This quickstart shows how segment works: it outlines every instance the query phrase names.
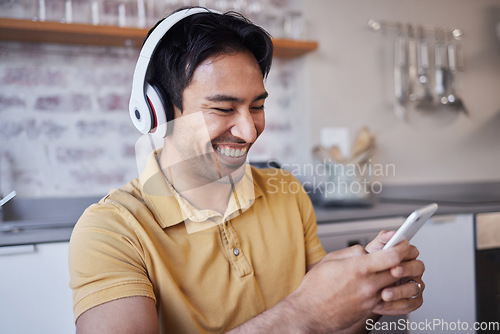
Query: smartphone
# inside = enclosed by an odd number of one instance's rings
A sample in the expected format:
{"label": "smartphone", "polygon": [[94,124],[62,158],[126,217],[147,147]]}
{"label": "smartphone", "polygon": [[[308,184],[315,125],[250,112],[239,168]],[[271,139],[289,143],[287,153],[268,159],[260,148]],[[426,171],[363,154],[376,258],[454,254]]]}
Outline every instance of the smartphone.
{"label": "smartphone", "polygon": [[387,249],[399,243],[404,240],[410,240],[424,224],[424,223],[428,221],[438,208],[438,204],[434,203],[418,209],[411,213],[405,221],[391,238],[385,245],[382,249]]}

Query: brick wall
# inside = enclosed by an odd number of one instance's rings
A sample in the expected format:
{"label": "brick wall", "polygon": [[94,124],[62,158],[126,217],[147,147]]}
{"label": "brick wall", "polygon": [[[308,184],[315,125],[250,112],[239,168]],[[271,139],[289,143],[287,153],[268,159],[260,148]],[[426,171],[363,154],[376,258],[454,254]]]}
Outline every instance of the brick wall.
{"label": "brick wall", "polygon": [[[7,42],[0,42],[0,190],[3,194],[15,189],[21,197],[98,195],[107,193],[111,188],[118,187],[137,176],[134,146],[139,134],[132,126],[127,109],[133,71],[138,54],[136,49]],[[302,146],[287,139],[304,131],[304,123],[300,121],[303,102],[299,98],[301,91],[301,60],[283,61],[276,59],[266,85],[271,95],[266,105],[267,125],[265,133],[253,149],[255,159],[260,160],[273,158],[294,161],[303,155]]]}

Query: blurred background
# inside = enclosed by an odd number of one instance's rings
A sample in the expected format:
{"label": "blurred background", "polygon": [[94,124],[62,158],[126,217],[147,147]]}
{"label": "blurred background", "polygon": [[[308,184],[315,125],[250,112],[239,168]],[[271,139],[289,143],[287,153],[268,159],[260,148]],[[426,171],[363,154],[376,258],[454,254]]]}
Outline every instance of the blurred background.
{"label": "blurred background", "polygon": [[[498,92],[500,73],[500,41],[496,31],[500,14],[499,1],[438,0],[316,1],[269,0],[265,1],[198,1],[219,9],[238,9],[266,28],[277,38],[290,38],[317,41],[319,48],[302,57],[276,58],[266,85],[270,95],[266,108],[267,122],[266,130],[251,152],[250,158],[259,161],[274,159],[288,165],[315,163],[311,148],[321,143],[320,133],[325,128],[345,128],[350,141],[361,127],[368,126],[377,136],[377,150],[370,161],[395,167],[393,172],[378,176],[385,184],[468,181],[499,179],[500,99]],[[128,119],[127,108],[133,70],[138,53],[138,47],[115,47],[0,41],[0,139],[1,194],[15,189],[19,196],[74,196],[102,194],[136,176],[134,145],[138,135]],[[429,77],[434,77],[433,66],[435,29],[461,29],[461,66],[456,76],[457,90],[467,109],[468,116],[439,105],[428,110],[420,110],[410,103],[405,106],[405,120],[395,112],[394,81],[394,43],[398,35],[397,23],[424,27],[429,50]],[[128,7],[126,25],[151,24],[175,6],[184,5],[183,1],[145,1],[144,18],[140,20],[132,1],[100,1],[98,24],[117,24],[119,14],[110,15],[120,2]],[[38,5],[45,1],[2,1],[1,15],[40,20]],[[73,0],[72,21],[92,24],[92,1]],[[64,1],[46,1],[45,20],[66,21]],[[386,25],[376,32],[367,25],[370,19]],[[56,18],[48,14],[60,11]]]}
{"label": "blurred background", "polygon": [[[272,34],[276,49],[272,70],[265,84],[270,95],[266,103],[266,129],[249,154],[250,162],[264,166],[278,163],[302,181],[314,201],[320,240],[327,251],[369,242],[381,229],[396,229],[410,212],[424,204],[437,201],[441,207],[414,240],[426,265],[426,293],[424,306],[408,318],[416,323],[437,318],[451,322],[459,320],[469,323],[500,318],[500,43],[500,0],[167,0],[0,0],[0,198],[6,200],[0,207],[0,333],[65,333],[73,331],[71,291],[68,287],[67,250],[72,228],[85,208],[112,190],[138,176],[134,147],[140,134],[133,128],[128,111],[132,77],[140,47],[149,27],[176,8],[188,5],[202,5],[222,11],[238,10]],[[346,185],[346,192],[326,191],[325,179],[332,186]],[[457,333],[437,328],[428,333]],[[421,333],[426,331],[406,329],[400,332]],[[369,189],[355,188],[368,183]]]}

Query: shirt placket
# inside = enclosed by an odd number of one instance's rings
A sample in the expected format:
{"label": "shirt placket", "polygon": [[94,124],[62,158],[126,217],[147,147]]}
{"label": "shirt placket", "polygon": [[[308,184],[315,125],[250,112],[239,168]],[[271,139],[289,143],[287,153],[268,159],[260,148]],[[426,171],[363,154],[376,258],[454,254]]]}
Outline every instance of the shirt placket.
{"label": "shirt placket", "polygon": [[229,220],[222,224],[220,229],[221,235],[226,252],[231,263],[233,267],[241,278],[253,273],[253,269],[247,256],[243,250],[239,239],[236,232],[233,227],[230,220]]}

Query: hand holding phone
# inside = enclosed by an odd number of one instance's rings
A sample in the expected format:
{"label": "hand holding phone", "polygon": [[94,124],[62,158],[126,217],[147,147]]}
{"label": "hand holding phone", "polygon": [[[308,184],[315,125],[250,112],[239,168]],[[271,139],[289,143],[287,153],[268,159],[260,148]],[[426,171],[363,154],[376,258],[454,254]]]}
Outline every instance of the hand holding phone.
{"label": "hand holding phone", "polygon": [[424,224],[424,223],[428,221],[432,215],[437,211],[438,205],[434,203],[421,208],[411,213],[405,221],[391,238],[385,245],[382,249],[387,249],[399,243],[404,240],[410,240]]}

